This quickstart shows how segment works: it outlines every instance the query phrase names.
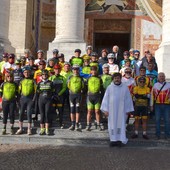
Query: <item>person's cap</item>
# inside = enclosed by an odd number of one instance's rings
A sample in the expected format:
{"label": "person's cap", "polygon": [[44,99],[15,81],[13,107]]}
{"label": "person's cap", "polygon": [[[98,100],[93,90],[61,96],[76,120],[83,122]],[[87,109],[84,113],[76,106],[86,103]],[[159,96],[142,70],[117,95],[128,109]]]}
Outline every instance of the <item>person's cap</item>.
{"label": "person's cap", "polygon": [[44,55],[44,51],[43,50],[39,50],[38,49],[37,54],[39,53],[43,53]]}
{"label": "person's cap", "polygon": [[2,56],[4,58],[8,58],[9,53],[8,55],[8,53],[3,53]]}
{"label": "person's cap", "polygon": [[21,65],[21,60],[19,59],[18,58],[15,62],[15,64],[19,65],[20,63]]}
{"label": "person's cap", "polygon": [[24,53],[28,54],[26,53],[30,53],[30,50],[29,49],[25,49],[24,52]]}
{"label": "person's cap", "polygon": [[111,67],[106,63],[102,66],[102,69]]}
{"label": "person's cap", "polygon": [[130,55],[128,51],[124,51],[123,55],[126,56],[124,55],[129,56]]}
{"label": "person's cap", "polygon": [[101,53],[105,52],[108,53],[108,50],[107,49],[103,49],[101,52]]}
{"label": "person's cap", "polygon": [[107,56],[108,59],[112,58],[116,58],[115,57],[113,53],[109,53]]}
{"label": "person's cap", "polygon": [[27,70],[30,71],[30,67],[26,66],[22,68],[22,70],[23,72]]}
{"label": "person's cap", "polygon": [[145,82],[146,82],[146,78],[143,76],[141,77],[139,77],[138,82],[144,81]]}
{"label": "person's cap", "polygon": [[77,64],[74,64],[72,67],[72,69],[79,69],[81,67]]}
{"label": "person's cap", "polygon": [[39,65],[46,65],[46,62],[43,60],[42,59],[39,63]]}
{"label": "person's cap", "polygon": [[49,71],[45,69],[43,70],[42,71],[42,76],[44,74],[48,75],[49,73]]}
{"label": "person's cap", "polygon": [[81,50],[79,49],[75,49],[74,53],[75,52],[81,53]]}
{"label": "person's cap", "polygon": [[33,56],[31,56],[27,59],[30,60],[35,60]]}
{"label": "person's cap", "polygon": [[92,56],[98,57],[98,54],[96,52],[92,52],[91,55]]}
{"label": "person's cap", "polygon": [[90,56],[85,56],[84,55],[83,60],[90,60]]}
{"label": "person's cap", "polygon": [[55,59],[53,58],[49,58],[48,61],[55,61]]}
{"label": "person's cap", "polygon": [[53,49],[52,53],[53,51],[53,54],[58,54],[59,52],[59,50],[57,49]]}
{"label": "person's cap", "polygon": [[134,50],[134,53],[139,53],[140,55],[140,51],[138,50]]}
{"label": "person's cap", "polygon": [[61,68],[60,64],[55,64],[54,67],[54,69],[61,69]]}
{"label": "person's cap", "polygon": [[134,52],[134,49],[132,48],[128,51],[130,52]]}
{"label": "person's cap", "polygon": [[90,50],[88,49],[93,50],[92,46],[90,45],[89,44],[86,48],[86,50]]}
{"label": "person's cap", "polygon": [[71,66],[72,65],[68,62],[66,62],[65,61],[64,66],[67,65]]}
{"label": "person's cap", "polygon": [[130,68],[126,68],[125,71],[125,73],[130,73],[128,72],[132,73],[132,69]]}
{"label": "person's cap", "polygon": [[13,58],[14,59],[15,58],[15,54],[11,53],[8,55],[8,58]]}
{"label": "person's cap", "polygon": [[59,53],[58,56],[58,58],[64,58],[64,54],[63,53]]}

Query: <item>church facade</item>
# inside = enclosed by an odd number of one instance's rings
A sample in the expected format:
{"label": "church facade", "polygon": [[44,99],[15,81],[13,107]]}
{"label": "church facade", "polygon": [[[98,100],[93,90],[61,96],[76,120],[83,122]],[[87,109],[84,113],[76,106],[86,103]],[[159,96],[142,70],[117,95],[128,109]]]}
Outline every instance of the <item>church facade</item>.
{"label": "church facade", "polygon": [[[122,51],[132,48],[140,50],[143,54],[144,49],[149,49],[154,54],[161,42],[162,37],[161,18],[161,10],[162,2],[157,0],[152,4],[147,5],[152,6],[160,13],[153,12],[156,14],[157,21],[148,15],[148,8],[139,0],[85,0],[84,5],[84,13],[84,20],[75,22],[83,22],[83,40],[86,45],[92,45],[95,51],[100,53],[101,49],[106,48],[110,50],[113,45],[118,45]],[[57,9],[63,11],[60,13],[66,13],[66,5],[59,2],[59,0],[56,5],[56,0],[2,0],[0,3],[7,6],[8,11],[6,11],[6,22],[9,21],[3,28],[3,32],[7,35],[4,39],[8,45],[3,45],[7,51],[12,50],[18,55],[22,55],[25,48],[29,48],[35,54],[38,49],[42,49],[45,51],[49,51],[49,42],[53,42],[56,36],[56,28],[58,25],[56,19]],[[75,15],[73,9],[69,9],[73,12],[69,15]],[[74,0],[71,4],[75,4]],[[77,10],[73,5],[74,10]],[[63,21],[64,26],[66,21]],[[68,0],[65,2],[69,4]],[[1,20],[5,19],[1,17]],[[80,5],[81,1],[78,2]]]}
{"label": "church facade", "polygon": [[63,0],[6,0],[0,0],[0,30],[1,28],[0,37],[0,49],[1,55],[3,51],[16,53],[17,56],[21,56],[26,48],[30,49],[35,56],[38,49],[44,50],[47,57],[50,57],[52,49],[57,48],[66,55],[66,59],[72,56],[75,48],[80,48],[84,53],[86,45],[92,45],[95,51],[100,54],[101,49],[106,48],[110,51],[113,45],[118,45],[122,52],[131,48],[140,50],[142,56],[145,49],[149,49],[156,57],[160,70],[168,74],[170,66],[168,63],[170,63],[168,59],[170,47],[170,11],[169,13],[170,4],[169,0]]}

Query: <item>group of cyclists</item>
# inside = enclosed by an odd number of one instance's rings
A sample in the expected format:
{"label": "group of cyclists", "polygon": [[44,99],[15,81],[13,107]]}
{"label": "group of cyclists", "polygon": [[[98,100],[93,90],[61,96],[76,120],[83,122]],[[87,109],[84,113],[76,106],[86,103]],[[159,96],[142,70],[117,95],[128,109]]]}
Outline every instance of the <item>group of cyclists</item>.
{"label": "group of cyclists", "polygon": [[[40,112],[40,135],[49,135],[50,133],[49,128],[53,121],[53,115],[57,115],[56,111],[58,112],[59,118],[59,126],[64,129],[63,117],[64,111],[64,107],[69,100],[68,106],[70,111],[70,117],[71,123],[69,130],[81,131],[80,121],[81,123],[81,107],[85,102],[87,109],[86,130],[90,132],[92,124],[92,115],[95,114],[95,118],[98,130],[103,130],[101,123],[101,116],[100,105],[106,89],[112,82],[112,75],[118,72],[122,75],[122,82],[127,85],[134,101],[135,110],[134,114],[135,118],[135,132],[132,136],[132,138],[137,138],[138,134],[139,120],[142,119],[143,137],[145,139],[149,139],[146,133],[150,95],[153,86],[157,81],[158,72],[157,71],[157,65],[155,59],[150,52],[146,49],[144,58],[140,56],[140,51],[133,49],[126,51],[122,54],[119,53],[119,47],[115,45],[110,53],[107,49],[102,49],[101,56],[94,52],[92,46],[87,46],[86,53],[82,55],[80,49],[75,49],[74,54],[69,61],[65,61],[65,56],[56,49],[53,50],[53,56],[47,60],[44,59],[44,53],[41,49],[37,51],[37,60],[32,56],[30,50],[26,49],[23,57],[16,58],[14,54],[3,53],[0,65],[1,74],[0,79],[1,83],[0,94],[2,98],[3,124],[2,135],[6,134],[7,119],[10,118],[11,134],[17,134],[18,135],[23,133],[23,127],[24,115],[26,112],[28,121],[27,134],[32,135],[32,113],[36,114],[34,118],[36,121]],[[15,112],[19,112],[19,128],[16,133],[14,133]],[[153,116],[151,111],[151,116]]]}

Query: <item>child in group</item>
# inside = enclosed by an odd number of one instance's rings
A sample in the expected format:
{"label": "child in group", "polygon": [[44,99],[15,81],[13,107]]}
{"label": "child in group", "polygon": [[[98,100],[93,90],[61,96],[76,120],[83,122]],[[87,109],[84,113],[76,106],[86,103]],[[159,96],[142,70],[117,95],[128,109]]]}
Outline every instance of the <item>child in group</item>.
{"label": "child in group", "polygon": [[131,74],[133,78],[134,76],[134,69],[132,68],[133,66],[131,64],[131,60],[130,59],[126,59],[125,61],[125,65],[124,66],[119,72],[121,73],[122,77],[125,76],[125,70],[128,68],[132,69],[131,70]]}

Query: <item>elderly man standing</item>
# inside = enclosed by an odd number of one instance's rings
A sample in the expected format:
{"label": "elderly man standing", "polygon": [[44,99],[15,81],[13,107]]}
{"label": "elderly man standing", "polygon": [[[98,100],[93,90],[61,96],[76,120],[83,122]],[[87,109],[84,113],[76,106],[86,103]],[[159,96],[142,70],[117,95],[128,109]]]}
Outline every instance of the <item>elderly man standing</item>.
{"label": "elderly man standing", "polygon": [[101,110],[106,114],[104,115],[108,116],[108,128],[110,139],[110,146],[121,146],[121,144],[126,144],[128,140],[126,137],[126,124],[127,114],[130,112],[134,111],[134,109],[132,99],[129,90],[127,86],[121,82],[121,74],[119,73],[115,73],[113,76],[113,82],[110,84],[106,90],[103,100],[102,99]]}
{"label": "elderly man standing", "polygon": [[123,59],[123,58],[120,53],[119,48],[117,45],[114,45],[112,49],[112,53],[114,54],[115,59],[114,63],[115,61],[115,64],[119,65],[120,63]]}
{"label": "elderly man standing", "polygon": [[161,71],[158,75],[158,82],[154,84],[154,85],[151,92],[151,109],[152,111],[154,106],[155,110],[156,126],[156,135],[157,139],[160,139],[161,131],[160,133],[160,128],[161,116],[163,116],[164,120],[164,125],[165,127],[164,132],[164,136],[166,140],[168,138],[170,134],[169,135],[170,127],[169,115],[170,109],[170,83],[167,83],[165,80],[165,74],[162,72]]}

